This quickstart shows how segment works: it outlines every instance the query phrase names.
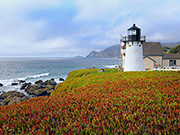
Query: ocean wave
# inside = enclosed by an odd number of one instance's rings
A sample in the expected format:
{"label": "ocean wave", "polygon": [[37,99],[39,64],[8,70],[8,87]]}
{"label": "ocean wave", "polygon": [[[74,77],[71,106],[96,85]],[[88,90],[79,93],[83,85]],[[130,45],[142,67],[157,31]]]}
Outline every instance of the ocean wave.
{"label": "ocean wave", "polygon": [[0,83],[4,84],[2,85],[4,86],[8,86],[12,84],[13,82],[17,82],[21,80],[25,80],[25,81],[38,78],[46,76],[49,76],[50,73],[42,73],[44,74],[40,74],[29,76],[23,78],[19,78],[4,80],[0,80]]}
{"label": "ocean wave", "polygon": [[23,79],[22,78],[18,78],[18,80],[25,80],[38,78],[46,76],[49,76],[50,73],[42,73],[44,74],[39,74],[31,76],[29,76]]}

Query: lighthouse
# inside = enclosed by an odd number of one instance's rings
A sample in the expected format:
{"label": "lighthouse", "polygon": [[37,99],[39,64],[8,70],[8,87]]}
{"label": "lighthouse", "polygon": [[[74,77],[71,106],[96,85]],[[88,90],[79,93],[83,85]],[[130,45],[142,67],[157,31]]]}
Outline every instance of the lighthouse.
{"label": "lighthouse", "polygon": [[125,72],[128,71],[145,71],[145,65],[143,61],[143,54],[142,43],[145,42],[145,36],[141,36],[141,30],[142,29],[138,28],[134,23],[133,26],[127,30],[128,34],[128,36],[121,37],[120,42],[121,46],[122,64],[123,67]]}

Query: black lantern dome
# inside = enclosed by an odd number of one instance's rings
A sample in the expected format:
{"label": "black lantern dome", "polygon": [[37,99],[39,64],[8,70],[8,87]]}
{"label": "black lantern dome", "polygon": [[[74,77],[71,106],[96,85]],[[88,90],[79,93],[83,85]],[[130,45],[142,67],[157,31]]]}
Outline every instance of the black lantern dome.
{"label": "black lantern dome", "polygon": [[134,23],[132,27],[128,29],[128,41],[140,41],[141,35],[141,29],[137,27],[136,26]]}
{"label": "black lantern dome", "polygon": [[145,36],[141,36],[141,30],[142,29],[138,28],[134,23],[133,26],[127,30],[128,32],[128,36],[123,36],[125,37],[122,36],[120,40],[122,44],[122,41],[125,45],[126,47],[126,43],[129,42],[135,42],[133,41],[141,42],[141,44],[146,41],[146,37]]}

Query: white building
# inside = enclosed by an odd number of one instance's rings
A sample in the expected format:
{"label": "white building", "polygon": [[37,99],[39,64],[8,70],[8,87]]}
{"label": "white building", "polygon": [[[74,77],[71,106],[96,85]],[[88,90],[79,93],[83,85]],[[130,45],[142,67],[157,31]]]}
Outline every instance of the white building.
{"label": "white building", "polygon": [[156,68],[171,68],[180,67],[180,54],[168,54],[163,52],[162,47],[160,42],[144,42],[143,45],[143,56],[146,70],[150,70]]}
{"label": "white building", "polygon": [[145,65],[143,61],[143,54],[142,43],[145,42],[145,36],[141,36],[141,29],[139,29],[135,24],[130,28],[128,30],[128,36],[122,37],[120,41],[121,41],[121,52],[123,63],[124,72],[125,71],[145,71]]}

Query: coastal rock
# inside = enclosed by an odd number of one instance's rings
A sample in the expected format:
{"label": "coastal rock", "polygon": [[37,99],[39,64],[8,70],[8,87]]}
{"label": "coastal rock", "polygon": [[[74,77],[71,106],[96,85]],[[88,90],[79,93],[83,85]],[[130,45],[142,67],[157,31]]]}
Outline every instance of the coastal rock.
{"label": "coastal rock", "polygon": [[31,98],[27,96],[23,96],[25,97],[22,97],[22,101],[24,101],[29,99]]}
{"label": "coastal rock", "polygon": [[[55,82],[53,78],[49,80],[47,80],[44,82],[41,80],[39,80],[35,82],[37,84],[33,85],[31,83],[27,83],[22,84],[21,88],[19,89],[23,90],[24,89],[29,95],[33,95],[37,97],[40,96],[49,96],[51,94],[55,87],[57,83]],[[21,102],[25,100],[27,100],[31,97],[26,96],[22,93],[15,91],[8,91],[10,92],[2,93],[0,96],[0,106],[4,105],[8,105]],[[12,84],[12,85],[16,85],[20,84],[15,82],[13,83]],[[21,82],[23,83],[23,81]]]}
{"label": "coastal rock", "polygon": [[40,84],[30,86],[25,89],[26,92],[30,95],[35,95],[35,91],[39,90],[37,89],[41,89],[45,88],[42,84],[38,83]]}
{"label": "coastal rock", "polygon": [[19,84],[15,82],[10,85],[14,86]]}
{"label": "coastal rock", "polygon": [[0,101],[0,106],[2,106],[6,104],[2,101]]}
{"label": "coastal rock", "polygon": [[25,83],[21,86],[20,90],[22,90],[27,88],[32,85],[30,84],[32,83]]}
{"label": "coastal rock", "polygon": [[0,100],[0,105],[8,105],[21,102],[25,100],[28,100],[30,98],[26,96],[22,93],[15,91],[10,91],[5,93],[4,93],[1,95],[0,96],[1,102]]}
{"label": "coastal rock", "polygon": [[27,86],[27,84],[23,84],[20,89],[21,90],[25,89]]}
{"label": "coastal rock", "polygon": [[17,103],[22,102],[22,98],[18,97],[14,96],[16,97],[14,97],[11,99],[10,100],[8,104],[9,105]]}
{"label": "coastal rock", "polygon": [[46,84],[46,88],[50,89],[54,89],[55,87],[54,86],[56,85],[52,85],[48,84],[47,86]]}
{"label": "coastal rock", "polygon": [[2,82],[1,84],[0,82],[0,87],[3,86]]}
{"label": "coastal rock", "polygon": [[47,88],[49,87],[47,87],[43,89],[39,89],[34,92],[34,95],[38,97],[39,96],[49,96],[54,89],[49,89],[53,87]]}
{"label": "coastal rock", "polygon": [[34,83],[36,84],[40,84],[41,83],[42,85],[43,81],[41,80],[39,80]]}
{"label": "coastal rock", "polygon": [[55,81],[47,80],[42,84],[45,85],[53,85],[55,87],[57,83]]}
{"label": "coastal rock", "polygon": [[47,94],[47,90],[45,89],[39,89],[37,90],[33,93],[37,96],[46,96]]}
{"label": "coastal rock", "polygon": [[49,79],[52,81],[55,81],[55,79],[53,78]]}
{"label": "coastal rock", "polygon": [[51,89],[47,91],[47,95],[50,96],[51,92],[52,93],[54,89]]}
{"label": "coastal rock", "polygon": [[23,80],[20,80],[17,82],[21,83],[25,83],[27,81]]}
{"label": "coastal rock", "polygon": [[52,79],[51,80],[47,80],[44,82],[43,82],[39,80],[36,85],[30,86],[26,88],[25,89],[26,92],[30,95],[34,95],[38,97],[39,96],[44,96],[48,95],[49,96],[54,89],[57,83]]}
{"label": "coastal rock", "polygon": [[52,84],[56,85],[56,82],[55,81],[47,80],[42,84],[45,85],[49,85],[47,84],[54,85]]}
{"label": "coastal rock", "polygon": [[66,81],[62,78],[59,78],[59,81]]}
{"label": "coastal rock", "polygon": [[16,97],[10,97],[10,96],[4,99],[5,106],[6,105],[8,105],[21,102],[23,100],[19,97],[15,96]]}
{"label": "coastal rock", "polygon": [[5,93],[4,92],[1,96],[0,94],[0,99],[4,99],[8,97],[15,97],[13,96],[21,97],[26,96],[24,94],[16,91],[10,91]]}

